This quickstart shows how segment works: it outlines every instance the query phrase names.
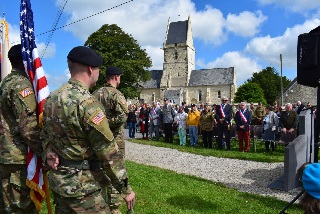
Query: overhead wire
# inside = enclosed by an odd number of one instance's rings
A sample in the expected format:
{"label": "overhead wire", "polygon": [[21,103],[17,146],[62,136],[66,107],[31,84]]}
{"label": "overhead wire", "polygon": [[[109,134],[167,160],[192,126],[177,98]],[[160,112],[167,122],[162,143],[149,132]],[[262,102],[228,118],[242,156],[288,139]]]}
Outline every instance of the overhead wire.
{"label": "overhead wire", "polygon": [[45,44],[45,47],[42,53],[41,57],[42,59],[45,54],[49,44],[52,38],[59,21],[61,17],[61,15],[68,1],[69,0],[65,0],[64,3],[63,7],[61,3],[60,8],[57,14],[56,19],[53,24],[52,29],[52,31],[51,31]]}
{"label": "overhead wire", "polygon": [[[132,2],[133,2],[133,0],[129,0],[125,2],[120,4],[107,9],[91,15],[78,20],[67,24],[50,30],[36,35],[36,36],[40,36],[48,33],[53,32],[55,31],[63,28],[77,23],[90,18],[105,12],[119,7],[129,3]],[[11,44],[16,43],[20,41],[18,41],[14,42]]]}

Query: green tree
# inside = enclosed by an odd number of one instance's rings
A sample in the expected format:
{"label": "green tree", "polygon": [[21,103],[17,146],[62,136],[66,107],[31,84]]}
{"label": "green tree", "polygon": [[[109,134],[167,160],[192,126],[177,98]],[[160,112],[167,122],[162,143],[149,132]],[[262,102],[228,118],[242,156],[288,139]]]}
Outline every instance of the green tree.
{"label": "green tree", "polygon": [[[273,103],[281,93],[281,77],[275,69],[275,68],[271,67],[267,67],[261,71],[253,74],[252,78],[247,81],[247,82],[256,83],[262,88],[264,96],[268,104],[273,104]],[[283,89],[284,89],[288,86],[291,81],[285,76],[283,76],[282,79],[283,85]]]}
{"label": "green tree", "polygon": [[99,88],[106,82],[105,75],[105,69],[109,66],[117,66],[124,72],[121,76],[121,82],[118,88],[124,95],[127,98],[134,98],[139,97],[140,87],[138,83],[146,81],[150,79],[150,73],[146,70],[152,66],[152,62],[145,49],[142,49],[136,40],[130,35],[124,32],[121,28],[114,24],[111,25],[105,24],[98,30],[89,36],[84,45],[91,48],[100,54],[103,58],[104,62],[100,69],[100,74],[99,79],[96,85],[92,90]]}
{"label": "green tree", "polygon": [[251,102],[255,102],[256,103],[261,101],[264,104],[266,104],[266,101],[264,97],[263,91],[259,85],[260,84],[250,82],[246,82],[248,83],[245,83],[238,88],[236,94],[235,92],[235,97],[234,102],[239,103],[245,101],[249,103]]}

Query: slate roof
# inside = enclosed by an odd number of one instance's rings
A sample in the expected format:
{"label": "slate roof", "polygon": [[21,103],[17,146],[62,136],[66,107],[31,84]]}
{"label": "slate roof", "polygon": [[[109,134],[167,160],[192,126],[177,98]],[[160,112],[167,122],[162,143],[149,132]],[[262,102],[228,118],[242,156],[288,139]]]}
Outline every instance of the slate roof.
{"label": "slate roof", "polygon": [[188,86],[193,86],[212,85],[233,84],[235,83],[233,82],[235,73],[234,71],[234,67],[230,67],[228,68],[216,68],[210,69],[192,70]]}
{"label": "slate roof", "polygon": [[166,44],[184,43],[187,41],[188,20],[184,21],[182,21],[174,22],[170,23],[167,37]]}
{"label": "slate roof", "polygon": [[140,85],[144,88],[160,88],[160,84],[163,73],[163,70],[153,70],[149,71],[151,74],[151,79],[145,82],[141,82]]}

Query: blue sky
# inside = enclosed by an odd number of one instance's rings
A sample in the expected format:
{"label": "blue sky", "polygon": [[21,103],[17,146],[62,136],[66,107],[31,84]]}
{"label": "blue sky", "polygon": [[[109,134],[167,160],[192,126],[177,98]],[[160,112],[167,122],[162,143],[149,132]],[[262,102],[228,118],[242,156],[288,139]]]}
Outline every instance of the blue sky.
{"label": "blue sky", "polygon": [[[135,0],[111,10],[106,10],[129,0],[92,0],[88,1],[70,0],[65,4],[66,0],[51,0],[39,1],[31,0],[32,7],[34,14],[36,40],[40,57],[50,36],[47,32],[52,29],[57,18],[58,11],[65,5],[59,21],[57,27],[66,25],[105,10],[105,12],[55,31],[42,59],[42,63],[47,76],[50,89],[54,90],[69,79],[66,56],[73,47],[84,44],[89,35],[97,30],[104,24],[117,24],[127,33],[131,34],[146,51],[153,61],[153,69],[162,69],[163,57],[162,47],[164,40],[169,16],[171,22],[186,20],[190,14],[196,54],[196,69],[235,66],[238,86],[251,77],[253,72],[257,72],[268,66],[275,67],[280,73],[280,53],[283,57],[283,74],[290,79],[296,78],[296,48],[298,35],[307,32],[320,25],[320,0],[228,0],[224,1],[212,0]],[[19,43],[19,20],[20,0],[1,0],[0,7],[5,13],[5,18],[9,25],[9,38],[11,44]]]}

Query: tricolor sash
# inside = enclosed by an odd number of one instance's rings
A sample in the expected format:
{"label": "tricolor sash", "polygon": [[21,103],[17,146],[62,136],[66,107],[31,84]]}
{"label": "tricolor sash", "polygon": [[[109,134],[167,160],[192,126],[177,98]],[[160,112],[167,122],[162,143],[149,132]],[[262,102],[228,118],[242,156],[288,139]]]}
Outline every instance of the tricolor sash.
{"label": "tricolor sash", "polygon": [[224,106],[223,108],[221,104],[220,106],[220,111],[222,118],[225,118],[224,110],[223,112]]}
{"label": "tricolor sash", "polygon": [[242,112],[243,111],[239,110],[240,115],[244,123],[247,123],[247,119],[246,118]]}
{"label": "tricolor sash", "polygon": [[152,108],[152,110],[154,114],[154,115],[158,115],[157,114],[154,108]]}

